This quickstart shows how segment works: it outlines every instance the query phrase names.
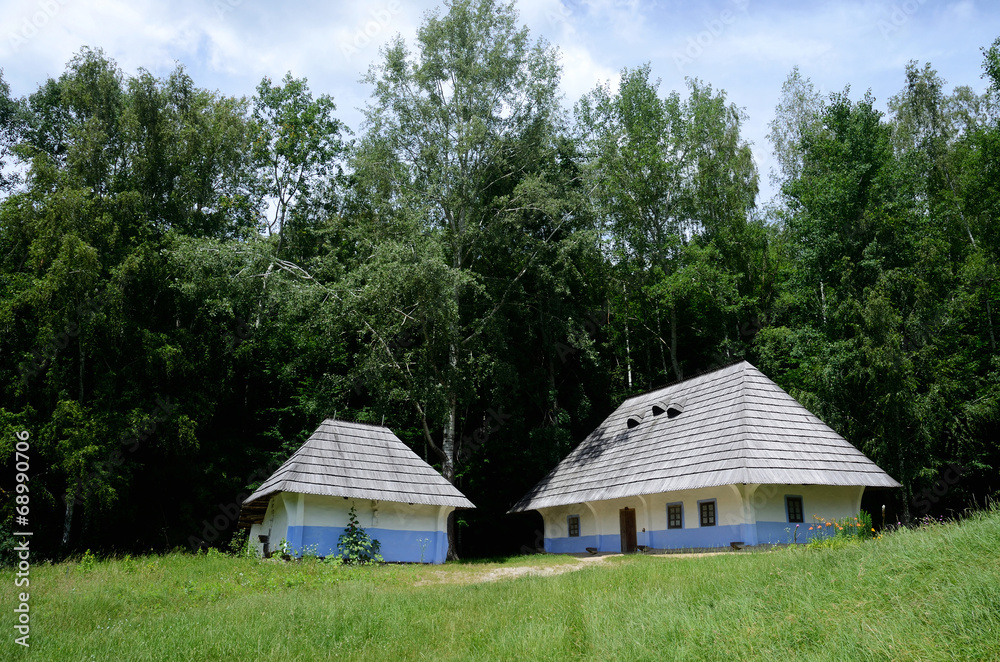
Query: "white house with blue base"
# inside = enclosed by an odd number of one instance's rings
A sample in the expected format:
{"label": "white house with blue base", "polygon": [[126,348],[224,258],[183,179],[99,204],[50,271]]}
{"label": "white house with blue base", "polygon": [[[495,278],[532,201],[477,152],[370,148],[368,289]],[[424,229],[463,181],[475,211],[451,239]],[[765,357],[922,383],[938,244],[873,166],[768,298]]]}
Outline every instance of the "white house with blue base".
{"label": "white house with blue base", "polygon": [[544,521],[544,549],[551,553],[630,552],[642,549],[696,549],[808,541],[814,535],[829,535],[830,528],[820,522],[856,517],[865,488],[899,488],[899,483],[749,363],[745,361],[627,400],[514,506],[510,512],[539,511]]}
{"label": "white house with blue base", "polygon": [[447,523],[449,514],[457,508],[475,508],[464,495],[385,427],[327,418],[299,449],[242,504],[240,523],[250,527],[251,540],[263,554],[265,543],[274,552],[284,540],[292,554],[307,552],[323,557],[337,554],[338,541],[348,524],[350,509],[354,508],[359,523],[371,537],[379,541],[383,560],[390,562],[444,563],[448,550]]}

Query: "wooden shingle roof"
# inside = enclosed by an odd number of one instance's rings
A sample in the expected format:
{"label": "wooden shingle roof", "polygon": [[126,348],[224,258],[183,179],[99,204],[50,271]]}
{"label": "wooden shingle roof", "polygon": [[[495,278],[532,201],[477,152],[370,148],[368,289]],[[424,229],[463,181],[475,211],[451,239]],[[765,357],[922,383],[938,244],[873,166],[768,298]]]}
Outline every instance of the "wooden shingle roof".
{"label": "wooden shingle roof", "polygon": [[262,519],[269,498],[280,492],[287,492],[430,505],[443,505],[467,508],[475,507],[459,490],[409,448],[386,427],[331,419],[326,419],[298,450],[243,502],[240,520],[243,524]]}
{"label": "wooden shingle roof", "polygon": [[899,483],[748,362],[742,362],[627,400],[513,507],[510,513],[553,506],[731,484],[805,484],[880,487],[899,487]]}

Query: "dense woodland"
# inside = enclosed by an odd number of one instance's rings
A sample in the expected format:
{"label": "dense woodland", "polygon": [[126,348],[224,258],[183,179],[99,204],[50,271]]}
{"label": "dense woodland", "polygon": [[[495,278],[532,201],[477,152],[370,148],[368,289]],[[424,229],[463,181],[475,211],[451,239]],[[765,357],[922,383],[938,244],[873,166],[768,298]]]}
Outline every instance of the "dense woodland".
{"label": "dense woodland", "polygon": [[[904,489],[878,495],[900,519],[959,510],[1000,490],[1000,281],[1000,41],[982,47],[986,94],[947,85],[930,64],[912,63],[899,73],[900,89],[882,113],[869,93],[818,94],[804,73],[793,69],[782,89],[769,135],[781,171],[760,174],[740,129],[747,116],[724,92],[696,79],[677,91],[661,90],[654,63],[623,70],[619,88],[600,85],[578,101],[559,96],[559,52],[521,27],[515,9],[489,0],[457,0],[425,20],[414,43],[392,40],[367,71],[371,93],[362,127],[339,122],[333,95],[319,93],[291,74],[237,99],[199,88],[181,66],[167,77],[121,71],[100,49],[84,49],[27,98],[14,98],[0,76],[0,418],[4,531],[13,530],[14,431],[30,430],[31,522],[36,547],[53,557],[82,550],[157,550],[189,545],[192,538],[223,544],[236,528],[233,506],[329,416],[386,424],[470,497],[479,510],[457,513],[453,541],[465,556],[511,552],[536,543],[534,515],[505,516],[506,510],[626,397],[747,358],[902,483]],[[757,199],[760,176],[773,176],[781,193],[766,206]]]}

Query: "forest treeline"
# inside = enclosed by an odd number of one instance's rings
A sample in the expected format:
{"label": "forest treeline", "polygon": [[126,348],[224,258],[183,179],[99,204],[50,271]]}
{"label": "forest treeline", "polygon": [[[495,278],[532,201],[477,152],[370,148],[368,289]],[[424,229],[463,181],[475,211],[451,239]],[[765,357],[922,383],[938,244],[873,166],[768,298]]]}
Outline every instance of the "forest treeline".
{"label": "forest treeline", "polygon": [[[490,0],[456,0],[425,19],[414,43],[393,39],[370,67],[364,124],[351,130],[338,119],[334,99],[290,74],[239,99],[199,88],[182,66],[163,79],[143,70],[126,74],[99,49],[84,49],[26,98],[14,98],[0,76],[0,418],[4,531],[14,527],[14,432],[30,431],[31,522],[37,547],[54,556],[84,549],[137,550],[186,546],[192,536],[221,544],[235,529],[234,505],[329,416],[386,424],[480,506],[459,516],[455,537],[463,555],[494,554],[534,545],[534,520],[502,514],[625,397],[747,358],[904,485],[886,498],[900,518],[957,510],[1000,490],[1000,354],[997,350],[1000,298],[1000,40],[982,50],[986,93],[946,85],[930,64],[910,63],[884,114],[869,94],[820,94],[797,68],[782,88],[769,136],[780,170],[761,175],[741,131],[746,115],[723,91],[691,78],[679,92],[662,90],[649,64],[623,70],[618,88],[601,85],[574,103],[560,98],[558,52],[520,26],[514,8]],[[780,193],[767,206],[757,203],[760,176],[772,176]]]}

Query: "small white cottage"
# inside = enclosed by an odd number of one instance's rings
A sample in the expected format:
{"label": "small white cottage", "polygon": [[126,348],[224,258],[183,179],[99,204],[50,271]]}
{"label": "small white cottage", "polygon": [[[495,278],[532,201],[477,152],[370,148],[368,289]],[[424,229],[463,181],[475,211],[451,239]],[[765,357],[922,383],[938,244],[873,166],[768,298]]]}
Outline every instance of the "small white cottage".
{"label": "small white cottage", "polygon": [[900,485],[858,450],[750,364],[745,361],[627,400],[512,508],[510,512],[538,511],[543,517],[545,550],[552,553],[581,553],[589,548],[605,552],[633,552],[640,546],[656,549],[706,548],[773,543],[804,542],[817,533],[816,518],[829,520],[857,516],[864,488],[888,488]]}
{"label": "small white cottage", "polygon": [[475,507],[464,495],[385,427],[331,419],[326,419],[300,448],[243,503],[239,523],[250,528],[251,539],[263,553],[262,535],[272,551],[285,539],[296,555],[307,549],[319,556],[336,555],[339,538],[348,524],[349,510],[354,507],[359,523],[381,546],[381,557],[390,562],[444,563],[448,549],[447,518],[454,509]]}

